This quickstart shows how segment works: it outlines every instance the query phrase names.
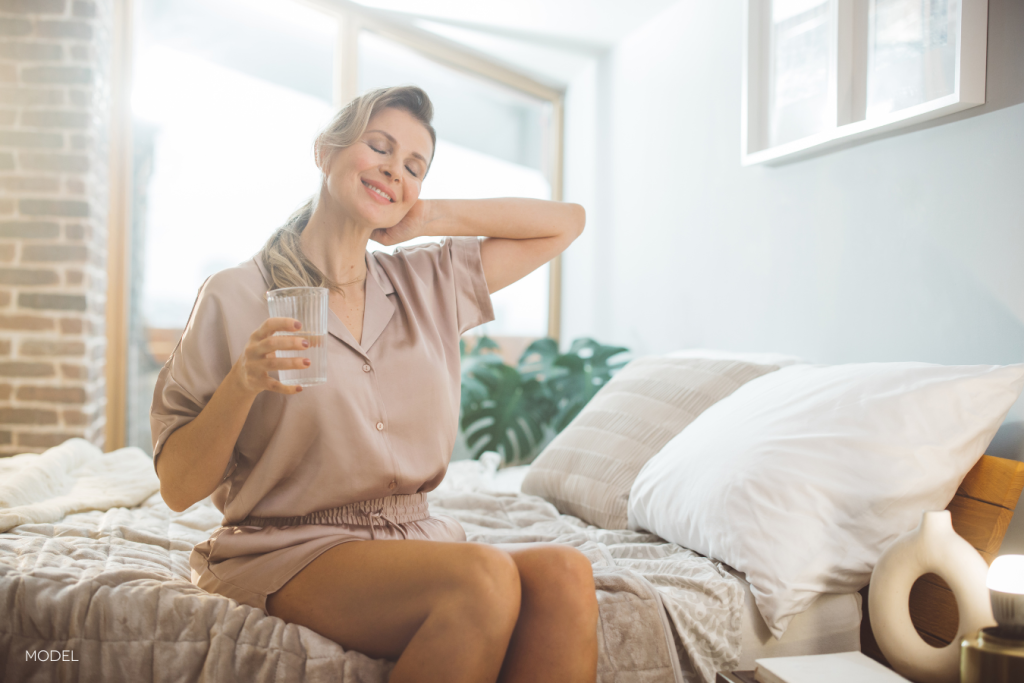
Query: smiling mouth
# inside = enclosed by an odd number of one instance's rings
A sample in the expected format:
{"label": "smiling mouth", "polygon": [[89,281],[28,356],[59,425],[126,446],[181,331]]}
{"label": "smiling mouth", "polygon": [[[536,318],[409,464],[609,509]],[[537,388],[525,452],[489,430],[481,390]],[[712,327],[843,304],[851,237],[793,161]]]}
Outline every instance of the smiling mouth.
{"label": "smiling mouth", "polygon": [[377,193],[382,197],[386,199],[391,203],[394,203],[394,199],[393,199],[388,195],[384,192],[377,188],[365,182],[361,183],[370,190]]}

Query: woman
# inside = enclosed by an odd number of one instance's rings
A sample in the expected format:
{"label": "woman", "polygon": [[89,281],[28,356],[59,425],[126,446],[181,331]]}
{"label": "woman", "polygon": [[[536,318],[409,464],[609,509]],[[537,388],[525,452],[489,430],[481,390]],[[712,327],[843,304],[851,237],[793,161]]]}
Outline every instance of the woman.
{"label": "woman", "polygon": [[[314,630],[349,649],[397,661],[389,681],[595,681],[597,601],[590,564],[578,550],[551,544],[497,546],[469,543],[456,519],[427,512],[426,494],[443,480],[456,435],[460,393],[459,338],[464,331],[494,318],[489,295],[523,277],[564,250],[583,230],[584,211],[577,205],[527,199],[419,200],[420,189],[436,146],[430,101],[421,89],[406,87],[372,91],[347,105],[315,141],[315,159],[322,172],[321,191],[276,232],[256,258],[211,276],[201,289],[178,347],[159,375],[151,416],[155,462],[165,502],[178,512],[209,495],[224,514],[222,526],[190,555],[195,584]],[[298,328],[297,320],[267,317],[265,291],[286,286],[329,287],[328,383],[305,390],[276,381],[275,371],[305,367],[306,359],[274,357],[276,351],[302,349],[301,337],[273,334]],[[401,248],[391,255],[366,252],[368,239],[391,246],[421,235],[450,235],[442,243]]]}

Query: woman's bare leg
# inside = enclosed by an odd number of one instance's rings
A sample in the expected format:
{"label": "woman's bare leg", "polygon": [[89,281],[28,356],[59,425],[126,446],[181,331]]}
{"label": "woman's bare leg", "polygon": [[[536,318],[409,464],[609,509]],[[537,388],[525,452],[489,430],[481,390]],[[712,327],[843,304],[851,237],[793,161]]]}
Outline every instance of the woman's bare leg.
{"label": "woman's bare leg", "polygon": [[413,540],[381,540],[344,543],[327,550],[266,601],[269,613],[290,622],[304,625],[347,648],[378,658],[398,659],[388,681],[430,683],[495,682],[520,612],[520,576],[509,554],[490,545]]}
{"label": "woman's bare leg", "polygon": [[591,564],[583,554],[572,548],[553,544],[496,545],[507,552],[516,563],[522,587],[519,617],[508,648],[499,678],[500,683],[594,683],[596,676],[598,651],[597,640],[598,609]]}

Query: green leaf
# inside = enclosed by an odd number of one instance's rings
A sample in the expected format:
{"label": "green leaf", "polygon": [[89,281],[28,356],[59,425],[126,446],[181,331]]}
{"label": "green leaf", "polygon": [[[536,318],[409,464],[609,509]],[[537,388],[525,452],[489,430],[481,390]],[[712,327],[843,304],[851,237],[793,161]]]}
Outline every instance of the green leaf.
{"label": "green leaf", "polygon": [[462,391],[460,424],[468,447],[475,457],[485,449],[499,451],[507,465],[527,463],[534,458],[542,445],[568,425],[591,399],[628,360],[621,360],[621,354],[628,354],[628,349],[616,346],[605,346],[588,337],[574,340],[566,353],[559,353],[557,343],[552,339],[537,339],[523,352],[516,367],[506,366],[496,352],[500,346],[484,335],[469,354],[465,352],[465,345],[460,343]]}
{"label": "green leaf", "polygon": [[537,379],[542,381],[551,375],[554,361],[558,356],[558,346],[554,339],[542,338],[531,343],[523,353],[518,362],[518,370],[525,379]]}
{"label": "green leaf", "polygon": [[573,341],[567,353],[558,356],[553,363],[554,367],[563,369],[563,374],[553,376],[547,381],[548,391],[558,408],[551,425],[556,433],[565,428],[591,399],[608,381],[615,372],[624,365],[626,361],[609,364],[609,360],[623,353],[629,353],[627,348],[615,346],[605,346],[589,338],[580,338]]}
{"label": "green leaf", "polygon": [[516,369],[503,364],[487,366],[485,372],[478,372],[474,377],[487,387],[488,398],[465,407],[461,423],[466,437],[467,445],[475,455],[485,448],[499,452],[507,465],[528,462],[534,455],[533,450],[543,437],[543,427],[553,415],[553,405],[546,396],[539,382],[531,379],[524,381]]}
{"label": "green leaf", "polygon": [[470,355],[476,356],[484,354],[486,352],[492,352],[500,350],[500,346],[495,341],[484,335],[485,336],[481,336]]}

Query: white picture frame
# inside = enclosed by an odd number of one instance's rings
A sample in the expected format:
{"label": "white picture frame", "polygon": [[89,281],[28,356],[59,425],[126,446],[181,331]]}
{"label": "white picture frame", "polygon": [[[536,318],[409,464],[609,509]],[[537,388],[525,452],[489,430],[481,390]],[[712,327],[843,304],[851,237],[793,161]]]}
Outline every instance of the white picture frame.
{"label": "white picture frame", "polygon": [[[743,166],[786,163],[852,140],[862,139],[983,104],[985,99],[988,0],[747,0],[741,109],[741,162]],[[908,35],[924,46],[936,34],[941,38],[941,68],[946,75],[934,78],[935,64],[928,63],[930,83],[939,83],[903,99],[904,105],[885,102],[877,106],[879,87],[872,90],[876,107],[868,108],[869,82],[881,72],[872,49],[880,37],[890,36],[885,48]],[[797,95],[807,98],[788,111],[783,108],[794,101],[792,79],[805,79]],[[883,73],[891,92],[903,77],[897,68]],[[913,28],[915,20],[930,31],[926,39],[922,30]],[[900,92],[914,90],[911,83]],[[935,29],[936,21],[948,21]],[[801,136],[800,125],[809,132]],[[802,22],[798,27],[784,23]]]}

